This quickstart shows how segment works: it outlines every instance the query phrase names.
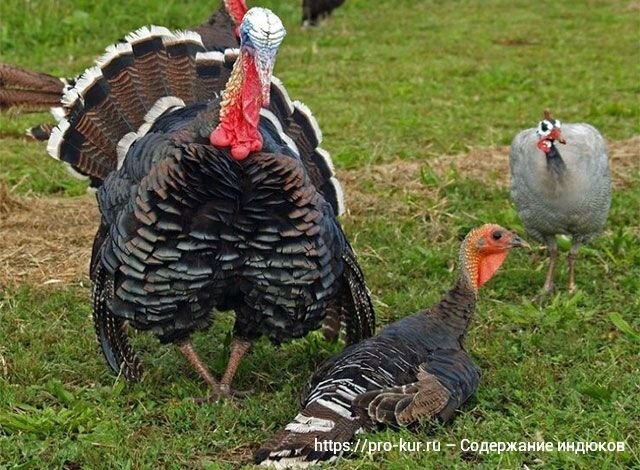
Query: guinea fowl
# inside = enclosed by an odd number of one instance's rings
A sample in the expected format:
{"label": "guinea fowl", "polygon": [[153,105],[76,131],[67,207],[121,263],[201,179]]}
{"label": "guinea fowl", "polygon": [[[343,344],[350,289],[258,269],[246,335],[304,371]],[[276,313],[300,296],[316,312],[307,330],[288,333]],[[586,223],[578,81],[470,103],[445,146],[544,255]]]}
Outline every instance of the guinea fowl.
{"label": "guinea fowl", "polygon": [[460,270],[457,282],[438,304],[388,326],[376,336],[350,347],[321,365],[310,380],[302,397],[303,411],[258,450],[255,456],[256,463],[283,468],[289,466],[305,466],[322,461],[332,461],[340,455],[335,448],[322,448],[323,442],[346,443],[363,428],[380,425],[409,426],[421,419],[438,419],[445,422],[451,420],[455,412],[476,390],[480,374],[464,347],[464,339],[474,312],[479,290],[498,270],[511,248],[528,246],[521,238],[497,225],[486,224],[470,232],[462,243],[459,256]]}
{"label": "guinea fowl", "polygon": [[[100,345],[111,368],[129,380],[139,379],[141,364],[128,342],[126,324],[154,332],[161,342],[177,343],[181,352],[210,386],[214,397],[232,394],[231,383],[241,358],[254,340],[265,334],[274,344],[296,338],[318,328],[326,314],[337,315],[346,325],[348,343],[358,341],[373,334],[374,312],[360,268],[336,217],[345,208],[329,154],[319,147],[322,135],[307,106],[290,100],[282,84],[271,75],[276,53],[286,32],[278,17],[268,10],[253,7],[241,22],[241,48],[224,52],[207,52],[196,32],[172,34],[163,28],[145,28],[127,36],[126,42],[110,47],[94,68],[88,70],[66,94],[67,116],[52,133],[48,146],[49,153],[93,179],[102,218],[94,243],[90,270],[93,283],[93,316]],[[235,311],[234,335],[228,367],[220,383],[216,380],[195,352],[189,338],[194,331],[208,327],[213,309]]]}
{"label": "guinea fowl", "polygon": [[[63,113],[61,100],[66,87],[72,87],[75,83],[75,78],[57,78],[48,74],[29,70],[9,64],[0,63],[0,109],[4,109],[17,107],[25,111],[42,111],[51,108],[55,118],[60,118]],[[223,0],[217,10],[203,23],[190,29],[200,34],[201,42],[207,51],[221,51],[238,46],[239,39],[239,25],[247,11],[246,0]],[[45,123],[27,130],[27,135],[37,140],[48,140],[53,126]]]}
{"label": "guinea fowl", "polygon": [[343,4],[345,0],[303,0],[302,11],[303,11],[302,18],[302,22],[303,26],[314,26],[319,24],[331,14],[333,10],[337,8]]}
{"label": "guinea fowl", "polygon": [[[569,292],[575,291],[575,264],[579,247],[595,238],[602,230],[606,222],[611,200],[611,191],[606,144],[600,133],[591,125],[582,123],[561,125],[560,121],[553,119],[549,111],[545,111],[544,118],[537,127],[521,131],[513,140],[510,153],[511,195],[527,233],[537,241],[547,246],[550,260],[543,291],[547,295],[555,290],[554,276],[559,253],[556,238],[557,233],[572,236],[572,245],[568,255],[569,276],[568,287]],[[564,145],[561,153],[556,142]]]}

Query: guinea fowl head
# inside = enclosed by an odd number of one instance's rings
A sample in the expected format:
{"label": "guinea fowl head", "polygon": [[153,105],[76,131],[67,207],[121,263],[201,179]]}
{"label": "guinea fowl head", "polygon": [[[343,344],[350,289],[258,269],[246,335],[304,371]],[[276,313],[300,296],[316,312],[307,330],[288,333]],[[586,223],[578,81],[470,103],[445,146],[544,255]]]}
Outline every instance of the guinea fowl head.
{"label": "guinea fowl head", "polygon": [[489,280],[494,275],[505,260],[511,248],[522,247],[529,248],[528,243],[522,239],[515,233],[495,224],[486,224],[473,230],[465,237],[460,250],[460,267],[462,275],[475,292]]}
{"label": "guinea fowl head", "polygon": [[221,106],[219,124],[210,136],[210,143],[217,147],[230,147],[232,157],[237,160],[243,160],[252,152],[261,151],[263,142],[258,129],[261,106],[269,106],[271,78],[277,52],[280,45],[287,33],[280,19],[268,9],[256,7],[247,12],[240,26],[240,52],[224,91]]}
{"label": "guinea fowl head", "polygon": [[561,121],[552,118],[549,110],[544,110],[544,119],[540,122],[536,131],[537,134],[540,138],[537,145],[539,149],[543,151],[546,154],[550,152],[556,140],[562,144],[566,144],[566,140],[562,137],[561,128]]}

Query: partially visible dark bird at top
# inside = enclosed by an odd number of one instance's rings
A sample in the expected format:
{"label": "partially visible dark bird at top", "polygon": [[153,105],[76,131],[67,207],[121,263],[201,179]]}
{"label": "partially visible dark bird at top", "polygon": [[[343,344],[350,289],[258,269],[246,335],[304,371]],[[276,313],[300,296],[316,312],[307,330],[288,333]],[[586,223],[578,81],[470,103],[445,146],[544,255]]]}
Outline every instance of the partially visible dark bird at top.
{"label": "partially visible dark bird at top", "polygon": [[[329,155],[320,147],[321,133],[315,119],[304,104],[290,100],[284,87],[271,73],[285,30],[278,17],[268,10],[254,7],[245,15],[240,28],[241,48],[223,52],[207,51],[197,32],[173,33],[161,27],[144,28],[127,36],[126,42],[109,47],[97,66],[87,70],[64,96],[66,116],[52,132],[47,151],[90,179],[97,192],[101,221],[94,241],[90,272],[93,285],[93,317],[99,342],[109,366],[128,380],[138,380],[142,366],[128,341],[127,326],[154,332],[161,342],[174,343],[210,387],[212,397],[233,395],[231,383],[241,359],[253,341],[265,334],[275,345],[318,329],[327,316],[334,324],[345,323],[348,344],[371,336],[374,326],[374,312],[360,267],[336,217],[345,211],[342,192]],[[235,311],[234,337],[228,366],[221,380],[215,379],[189,342],[191,333],[209,326],[213,309]]]}
{"label": "partially visible dark bird at top", "polygon": [[[543,289],[544,295],[555,291],[555,271],[559,253],[556,235],[563,234],[572,236],[572,245],[568,256],[569,274],[568,289],[570,293],[575,291],[575,265],[579,247],[592,240],[602,231],[607,219],[611,198],[611,187],[606,144],[602,136],[593,126],[583,123],[561,125],[560,121],[553,119],[549,111],[545,111],[544,118],[537,127],[521,131],[513,140],[510,153],[511,195],[527,233],[537,241],[547,246],[550,258],[548,271]],[[558,143],[563,145],[561,150]]]}
{"label": "partially visible dark bird at top", "polygon": [[316,26],[331,15],[332,11],[342,5],[345,0],[303,0],[302,11],[302,22],[303,26]]}
{"label": "partially visible dark bird at top", "polygon": [[[479,290],[498,270],[511,248],[529,246],[515,234],[497,225],[486,224],[470,232],[462,243],[459,253],[459,274],[457,282],[438,304],[387,326],[378,335],[346,349],[320,366],[310,380],[301,398],[303,410],[281,431],[277,433],[258,450],[255,456],[256,463],[277,468],[304,467],[318,462],[335,460],[342,452],[336,444],[348,443],[363,427],[389,426],[409,426],[421,419],[447,422],[453,418],[455,411],[476,391],[481,373],[465,350],[464,340],[474,313]],[[322,442],[333,443],[334,447],[322,446]]]}

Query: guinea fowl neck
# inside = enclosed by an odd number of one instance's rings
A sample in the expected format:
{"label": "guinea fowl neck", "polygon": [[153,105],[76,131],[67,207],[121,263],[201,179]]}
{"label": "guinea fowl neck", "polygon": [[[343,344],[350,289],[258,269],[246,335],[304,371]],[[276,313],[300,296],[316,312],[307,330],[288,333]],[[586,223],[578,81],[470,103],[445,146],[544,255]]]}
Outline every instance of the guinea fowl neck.
{"label": "guinea fowl neck", "polygon": [[555,141],[550,141],[550,146],[546,154],[546,160],[548,169],[551,173],[560,177],[563,175],[566,170],[566,166],[564,161],[556,145]]}
{"label": "guinea fowl neck", "polygon": [[261,84],[256,66],[254,57],[241,49],[240,55],[236,61],[224,92],[221,104],[219,124],[210,137],[211,144],[218,147],[231,147],[232,157],[236,160],[243,160],[251,153],[262,149],[263,140],[258,128],[260,117],[260,110],[262,106],[262,93]]}

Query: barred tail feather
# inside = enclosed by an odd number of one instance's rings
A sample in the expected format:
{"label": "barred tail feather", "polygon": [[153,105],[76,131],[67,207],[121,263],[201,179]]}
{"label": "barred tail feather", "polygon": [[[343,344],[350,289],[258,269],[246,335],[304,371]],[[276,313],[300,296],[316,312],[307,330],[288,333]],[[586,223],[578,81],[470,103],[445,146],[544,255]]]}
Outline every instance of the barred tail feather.
{"label": "barred tail feather", "polygon": [[361,423],[359,419],[350,415],[346,409],[328,400],[317,400],[309,405],[300,413],[281,431],[276,434],[255,453],[255,463],[264,466],[279,468],[303,468],[321,462],[332,462],[344,453],[336,446],[329,446],[329,443],[348,443],[361,428]]}
{"label": "barred tail feather", "polygon": [[126,36],[124,42],[108,47],[95,66],[87,70],[74,85],[66,90],[62,98],[63,112],[57,114],[59,125],[51,131],[48,147],[50,155],[67,163],[77,172],[91,177],[92,183],[100,185],[107,175],[121,166],[129,146],[149,130],[157,119],[170,109],[216,98],[229,77],[231,68],[224,53],[202,54],[205,50],[199,35],[193,32],[170,32],[167,28],[151,26],[142,28]]}
{"label": "barred tail feather", "polygon": [[98,268],[95,277],[93,295],[93,317],[97,338],[104,356],[111,369],[117,374],[122,374],[127,381],[136,382],[141,378],[143,369],[140,362],[128,341],[126,321],[112,314],[107,305],[107,299],[113,289],[112,283],[107,280],[104,270]]}
{"label": "barred tail feather", "polygon": [[26,130],[26,134],[29,138],[40,141],[46,141],[50,138],[53,126],[49,124],[43,124],[30,128]]}
{"label": "barred tail feather", "polygon": [[366,285],[363,274],[357,261],[355,254],[349,246],[343,257],[345,264],[344,278],[347,284],[350,295],[350,306],[345,310],[346,314],[344,321],[346,325],[346,340],[347,344],[354,344],[372,336],[375,332],[375,313],[369,290]]}

